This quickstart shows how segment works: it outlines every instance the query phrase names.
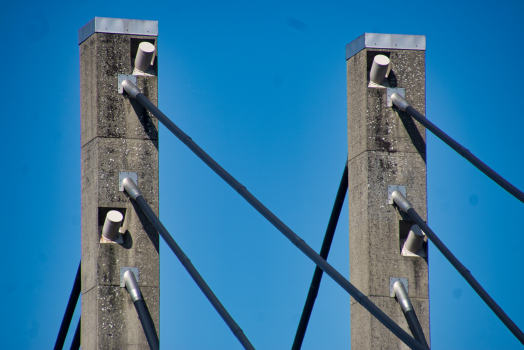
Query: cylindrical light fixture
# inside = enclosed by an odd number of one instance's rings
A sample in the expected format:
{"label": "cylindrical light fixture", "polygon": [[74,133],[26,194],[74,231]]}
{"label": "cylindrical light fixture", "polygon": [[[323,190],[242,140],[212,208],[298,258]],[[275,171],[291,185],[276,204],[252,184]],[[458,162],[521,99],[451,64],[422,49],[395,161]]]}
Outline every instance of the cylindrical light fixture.
{"label": "cylindrical light fixture", "polygon": [[137,54],[135,60],[135,68],[143,72],[148,71],[151,65],[151,63],[155,50],[155,46],[148,42],[143,42],[139,44]]}
{"label": "cylindrical light fixture", "polygon": [[110,240],[115,241],[119,238],[119,231],[121,224],[123,220],[123,216],[120,212],[115,210],[112,210],[107,213],[102,232],[103,237]]}
{"label": "cylindrical light fixture", "polygon": [[424,242],[424,234],[418,225],[413,225],[404,244],[404,248],[410,252],[414,254],[415,254],[421,249],[422,245]]}
{"label": "cylindrical light fixture", "polygon": [[390,60],[387,56],[383,55],[376,55],[373,60],[373,62],[370,73],[370,80],[377,84],[382,84],[385,78],[389,68]]}

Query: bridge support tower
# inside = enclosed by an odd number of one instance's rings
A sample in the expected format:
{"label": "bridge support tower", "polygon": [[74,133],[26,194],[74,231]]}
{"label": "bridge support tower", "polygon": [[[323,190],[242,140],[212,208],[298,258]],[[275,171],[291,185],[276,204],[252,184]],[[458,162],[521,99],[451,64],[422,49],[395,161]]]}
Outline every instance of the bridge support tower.
{"label": "bridge support tower", "polygon": [[[413,121],[410,116],[388,103],[388,94],[400,91],[418,112],[425,113],[425,36],[380,34],[366,33],[346,46],[348,110],[348,182],[350,245],[350,281],[376,305],[411,334],[400,306],[391,295],[391,283],[400,278],[407,283],[408,293],[429,344],[429,312],[427,243],[422,244],[422,250],[413,254],[402,254],[403,243],[413,225],[409,218],[388,202],[388,189],[390,185],[405,186],[408,199],[423,217],[427,218],[425,128]],[[351,305],[351,348],[356,350],[379,349],[408,349],[403,343],[362,307],[352,300]]]}
{"label": "bridge support tower", "polygon": [[[83,350],[102,349],[150,349],[132,300],[126,289],[121,286],[121,267],[137,268],[139,284],[146,305],[158,336],[159,328],[159,236],[149,221],[132,200],[119,189],[120,172],[135,173],[144,197],[158,215],[159,186],[158,177],[158,124],[140,104],[118,92],[119,74],[131,75],[135,73],[138,86],[153,103],[157,103],[157,58],[152,60],[150,69],[145,73],[137,73],[134,66],[138,47],[144,41],[156,46],[158,22],[96,17],[79,30],[81,103],[81,195],[82,223],[81,272],[82,276],[81,333],[81,345]],[[112,210],[120,212],[123,218],[120,236],[115,243],[102,237],[102,230],[107,214]]]}

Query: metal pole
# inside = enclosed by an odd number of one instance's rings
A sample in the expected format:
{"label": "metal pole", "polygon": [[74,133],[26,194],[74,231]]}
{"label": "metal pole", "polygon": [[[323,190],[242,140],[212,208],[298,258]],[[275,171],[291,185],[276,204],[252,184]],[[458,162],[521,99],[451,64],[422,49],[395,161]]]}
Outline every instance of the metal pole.
{"label": "metal pole", "polygon": [[412,207],[408,200],[398,191],[393,191],[392,196],[396,204],[413,219],[426,235],[446,258],[464,278],[481,298],[491,309],[504,324],[515,336],[524,345],[524,334],[475,279],[467,268],[456,258]]}
{"label": "metal pole", "polygon": [[510,183],[484,163],[464,147],[454,140],[412,107],[404,98],[397,93],[392,94],[392,102],[401,110],[406,112],[420,123],[447,144],[477,168],[494,181],[509,193],[519,200],[524,203],[524,193]]}
{"label": "metal pole", "polygon": [[59,350],[63,349],[63,347],[68,331],[75,309],[81,290],[81,262],[79,264],[73,287],[66,309],[55,344],[54,349]]}
{"label": "metal pole", "polygon": [[403,311],[409,327],[413,334],[415,339],[418,341],[428,349],[430,348],[425,338],[422,328],[413,308],[412,304],[402,282],[396,281],[393,286],[393,289],[398,302],[400,305]]}
{"label": "metal pole", "polygon": [[71,344],[70,350],[80,350],[81,328],[81,317],[78,322],[76,330]]}
{"label": "metal pole", "polygon": [[148,343],[151,350],[159,350],[159,341],[156,333],[154,329],[148,312],[139,287],[134,274],[131,270],[127,270],[124,274],[123,278],[124,278],[126,288],[130,295],[132,299],[134,304],[144,331]]}
{"label": "metal pole", "polygon": [[255,349],[243,332],[201,276],[191,262],[166,229],[143,197],[140,191],[132,179],[126,177],[123,181],[124,188],[133,200],[134,199],[173,252],[184,266],[190,275],[213,306],[226,323],[237,338],[246,350],[253,350]]}
{"label": "metal pole", "polygon": [[406,344],[413,349],[424,349],[421,344],[414,339],[374,304],[335,269],[321,257],[308,245],[259,201],[242,185],[215,161],[203,150],[186,134],[179,128],[152,103],[148,100],[132,82],[128,80],[124,80],[122,85],[127,93],[138,101],[147,109],[203,161],[218,175],[232,187],[250,204],[282,233],[317,265],[345,290],[360,304]]}
{"label": "metal pole", "polygon": [[[320,256],[325,260],[327,259],[337,225],[348,187],[348,172],[347,161],[344,170],[330,218],[328,224],[320,252]],[[292,347],[292,350],[300,350],[302,345],[308,324],[318,292],[323,273],[322,269],[317,266],[316,265],[313,277],[301,317],[294,340]]]}

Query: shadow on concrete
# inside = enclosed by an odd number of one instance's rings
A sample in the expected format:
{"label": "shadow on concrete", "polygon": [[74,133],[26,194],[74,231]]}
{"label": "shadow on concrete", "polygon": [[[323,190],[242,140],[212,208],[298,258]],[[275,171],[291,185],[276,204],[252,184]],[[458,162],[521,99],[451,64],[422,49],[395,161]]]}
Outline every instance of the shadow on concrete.
{"label": "shadow on concrete", "polygon": [[133,240],[132,236],[127,229],[126,232],[122,235],[123,239],[123,243],[119,243],[120,245],[121,246],[126,249],[131,249],[133,245]]}
{"label": "shadow on concrete", "polygon": [[158,130],[152,120],[150,114],[144,106],[134,99],[130,98],[129,97],[129,101],[136,114],[136,115],[143,127],[145,132],[152,141],[156,148],[158,149]]}
{"label": "shadow on concrete", "polygon": [[407,113],[397,109],[399,117],[403,124],[414,146],[426,165],[426,144],[424,139],[417,127],[412,117]]}
{"label": "shadow on concrete", "polygon": [[157,253],[159,253],[159,234],[151,222],[136,202],[136,201],[130,198],[130,201],[146,233],[153,244],[155,248]]}

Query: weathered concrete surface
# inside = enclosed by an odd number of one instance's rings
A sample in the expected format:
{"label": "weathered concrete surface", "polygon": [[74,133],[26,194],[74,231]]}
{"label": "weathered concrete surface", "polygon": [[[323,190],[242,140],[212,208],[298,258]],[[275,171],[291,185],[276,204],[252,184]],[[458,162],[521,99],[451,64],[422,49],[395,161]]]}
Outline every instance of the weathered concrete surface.
{"label": "weathered concrete surface", "polygon": [[[354,301],[351,302],[351,349],[382,349],[386,350],[393,349],[410,349],[395,336],[375,318],[369,312],[363,313],[358,311],[364,309]],[[397,303],[392,303],[390,297],[380,297],[372,296],[369,299],[411,335],[405,318],[401,312],[398,312],[399,307]],[[429,330],[429,318],[420,317],[425,314],[429,314],[429,303],[428,299],[422,299],[414,298],[410,296],[415,312],[428,339],[426,330]],[[353,336],[354,332],[361,335],[369,334],[369,330],[373,330],[373,336]],[[356,318],[360,319],[358,323],[353,320]]]}
{"label": "weathered concrete surface", "polygon": [[[132,74],[133,69],[131,61],[130,48],[132,38],[140,38],[150,40],[152,37],[100,33],[96,33],[80,45],[80,56],[81,64],[80,68],[81,82],[81,114],[92,116],[88,118],[81,118],[81,147],[97,137],[116,138],[130,138],[151,140],[158,138],[158,121],[150,116],[148,112],[135,101],[129,101],[117,93],[118,79],[118,74]],[[157,104],[157,77],[149,77],[139,76],[137,84],[142,91],[153,103]],[[139,113],[132,112],[134,106],[139,109]]]}
{"label": "weathered concrete surface", "polygon": [[[410,117],[394,108],[386,107],[386,88],[368,88],[370,63],[377,52],[388,54],[394,69],[389,82],[392,87],[406,88],[406,98],[420,113],[425,113],[425,51],[365,49],[347,60],[348,102],[348,186],[350,233],[350,281],[362,292],[367,295],[389,316],[411,334],[400,307],[394,298],[389,297],[389,277],[403,277],[408,279],[409,294],[429,343],[429,325],[428,270],[427,259],[416,257],[405,257],[401,255],[399,240],[399,221],[410,219],[387,202],[387,185],[403,185],[407,187],[407,198],[423,218],[427,217],[426,180],[426,159],[425,128],[414,123]],[[351,349],[408,349],[405,345],[362,307],[351,300]]]}
{"label": "weathered concrete surface", "polygon": [[[82,324],[86,322],[94,327],[82,329],[83,334],[81,339],[82,349],[150,349],[146,339],[134,305],[125,288],[121,288],[118,286],[99,286],[94,288],[88,293],[82,294]],[[152,316],[154,315],[153,311],[159,309],[159,287],[145,287],[141,286],[143,297]],[[156,331],[159,331],[159,317],[152,317]]]}
{"label": "weathered concrete surface", "polygon": [[[120,288],[120,267],[138,267],[140,272],[139,284],[158,334],[159,330],[159,235],[138,207],[122,192],[118,190],[119,171],[138,172],[138,185],[150,206],[158,215],[158,123],[143,107],[117,92],[118,74],[132,74],[130,47],[132,38],[153,38],[128,35],[95,33],[80,45],[81,97],[81,116],[82,256],[82,326],[81,339],[82,349],[149,349],[145,336],[133,303],[125,288]],[[102,224],[100,215],[109,208],[125,209],[125,222],[127,227],[123,244],[100,244]],[[157,104],[157,77],[138,77],[138,85],[153,103]]]}

